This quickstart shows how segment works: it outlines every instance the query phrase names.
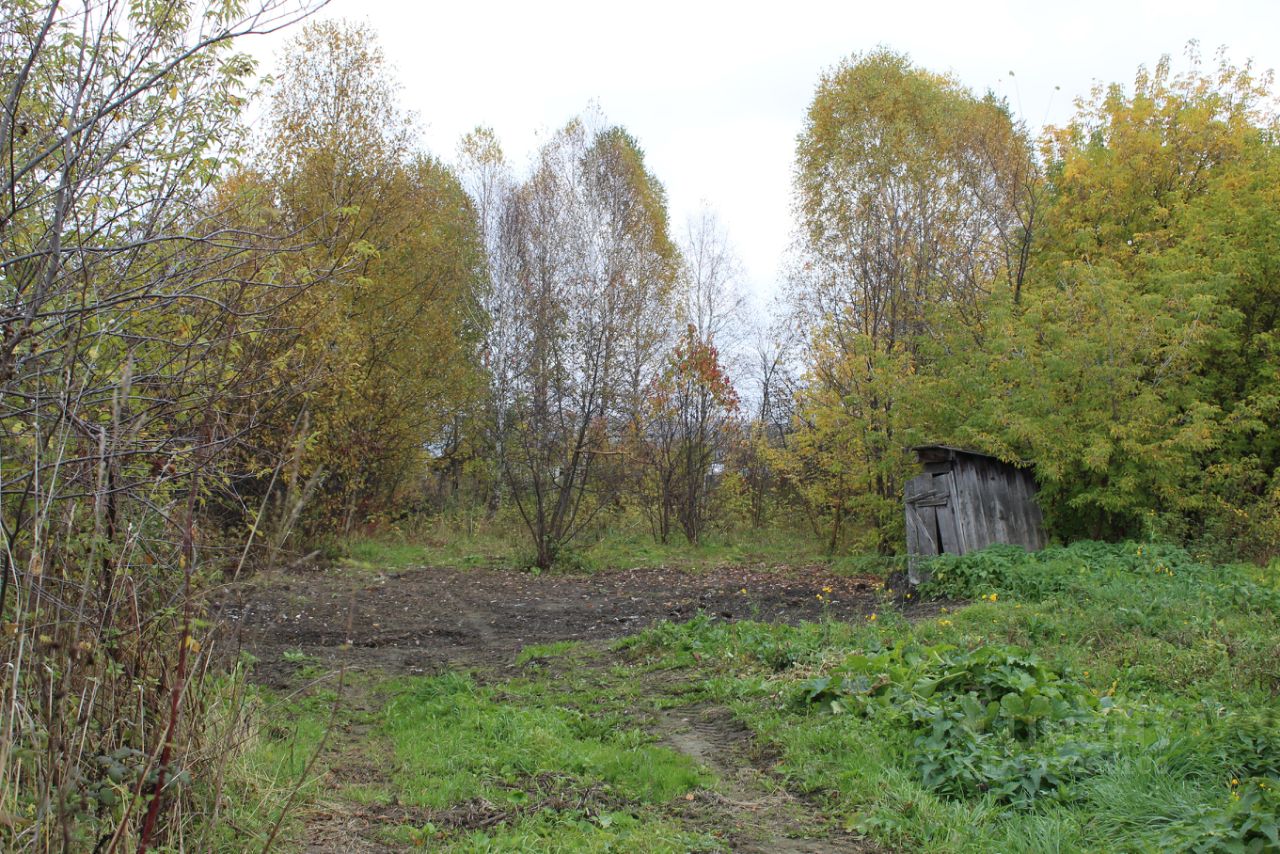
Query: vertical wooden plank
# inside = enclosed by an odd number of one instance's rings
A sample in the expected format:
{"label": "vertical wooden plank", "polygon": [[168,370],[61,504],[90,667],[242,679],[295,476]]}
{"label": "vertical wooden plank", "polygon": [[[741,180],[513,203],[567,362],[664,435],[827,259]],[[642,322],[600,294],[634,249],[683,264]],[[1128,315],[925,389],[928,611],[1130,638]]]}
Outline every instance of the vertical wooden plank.
{"label": "vertical wooden plank", "polygon": [[1011,509],[1016,512],[1010,523],[1009,542],[1020,545],[1030,550],[1034,548],[1035,534],[1030,514],[1031,500],[1023,473],[1017,469],[1009,468],[1009,489],[1012,505]]}
{"label": "vertical wooden plank", "polygon": [[1036,499],[1038,488],[1031,471],[1021,470],[1018,475],[1022,481],[1026,504],[1025,510],[1028,528],[1028,535],[1026,539],[1026,546],[1032,550],[1039,550],[1045,548],[1048,542],[1041,509]]}
{"label": "vertical wooden plank", "polygon": [[1021,502],[1013,468],[995,460],[987,460],[985,465],[987,482],[989,487],[989,515],[992,542],[1019,544],[1022,538],[1020,519]]}
{"label": "vertical wooden plank", "polygon": [[985,488],[985,507],[988,530],[988,544],[1011,542],[1010,537],[1012,528],[1008,519],[1014,500],[1009,488],[1008,467],[994,459],[983,461],[983,481]]}
{"label": "vertical wooden plank", "polygon": [[923,558],[938,553],[936,530],[936,517],[932,506],[921,506],[916,502],[931,500],[933,476],[926,473],[910,480],[904,485],[905,515],[909,557],[907,569],[908,583],[915,586],[926,580],[927,574],[922,568]]}
{"label": "vertical wooden plank", "polygon": [[959,538],[957,530],[954,509],[951,504],[935,507],[941,553],[964,554],[965,552],[963,544]]}
{"label": "vertical wooden plank", "polygon": [[1028,498],[1025,481],[1018,470],[1008,466],[1005,470],[1005,486],[1007,493],[1007,508],[1008,518],[1006,522],[1003,541],[1029,548],[1033,537],[1030,527],[1030,518],[1028,508]]}
{"label": "vertical wooden plank", "polygon": [[927,575],[923,567],[924,558],[933,554],[931,538],[921,508],[909,503],[906,507],[908,537],[910,548],[907,569],[908,583],[914,586],[923,582]]}
{"label": "vertical wooden plank", "polygon": [[904,500],[908,503],[913,503],[914,499],[923,491],[922,484],[926,479],[926,475],[919,475],[907,481],[904,485]]}
{"label": "vertical wooden plank", "polygon": [[937,517],[936,508],[932,506],[918,506],[916,509],[919,519],[921,555],[937,555],[942,553],[941,545],[938,541]]}
{"label": "vertical wooden plank", "polygon": [[936,497],[934,501],[943,501],[934,507],[937,526],[937,534],[939,553],[964,554],[963,543],[958,534],[955,512],[956,494],[954,473],[950,472],[934,474],[932,481],[931,488]]}
{"label": "vertical wooden plank", "polygon": [[937,553],[934,541],[934,528],[927,524],[925,516],[915,502],[928,492],[932,479],[931,475],[925,474],[909,480],[904,486],[904,506],[908,552],[907,574],[909,583],[913,585],[921,583],[926,578],[922,568],[922,557]]}
{"label": "vertical wooden plank", "polygon": [[907,545],[907,552],[909,556],[909,566],[913,566],[915,562],[910,560],[921,553],[919,526],[919,518],[912,503],[914,495],[913,485],[916,480],[910,480],[904,486],[904,501],[905,529]]}
{"label": "vertical wooden plank", "polygon": [[976,458],[966,456],[958,459],[955,471],[955,512],[957,529],[960,534],[963,550],[967,552],[979,550],[990,542],[990,534],[983,497],[984,493],[983,486],[979,478],[980,473]]}

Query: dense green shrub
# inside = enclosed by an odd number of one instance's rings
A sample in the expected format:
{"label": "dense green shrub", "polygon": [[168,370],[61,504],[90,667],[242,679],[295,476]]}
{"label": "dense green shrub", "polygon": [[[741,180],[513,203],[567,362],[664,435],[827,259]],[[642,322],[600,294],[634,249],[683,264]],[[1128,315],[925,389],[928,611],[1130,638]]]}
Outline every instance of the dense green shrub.
{"label": "dense green shrub", "polygon": [[914,732],[912,760],[925,785],[950,795],[967,796],[985,793],[1018,807],[1029,807],[1039,796],[1060,792],[1062,786],[1090,769],[1090,758],[1101,751],[1097,745],[1064,736],[1074,725],[1094,721],[1111,700],[1094,696],[1081,685],[1056,673],[1037,657],[1011,645],[988,645],[965,651],[948,644],[925,647],[911,643],[871,653],[855,653],[831,673],[801,684],[804,701],[823,704],[836,714],[848,711],[885,718]]}
{"label": "dense green shrub", "polygon": [[1180,547],[1165,543],[1109,543],[1085,541],[1029,553],[1017,546],[999,545],[961,556],[943,555],[929,561],[931,576],[921,589],[922,594],[957,599],[977,598],[994,592],[1036,602],[1065,593],[1084,599],[1116,584],[1132,589],[1142,586],[1146,594],[1133,600],[1134,605],[1169,599],[1203,599],[1214,609],[1230,608],[1255,613],[1274,613],[1280,609],[1280,594],[1274,576],[1265,584],[1256,577],[1260,571],[1248,565],[1212,565],[1198,560]]}

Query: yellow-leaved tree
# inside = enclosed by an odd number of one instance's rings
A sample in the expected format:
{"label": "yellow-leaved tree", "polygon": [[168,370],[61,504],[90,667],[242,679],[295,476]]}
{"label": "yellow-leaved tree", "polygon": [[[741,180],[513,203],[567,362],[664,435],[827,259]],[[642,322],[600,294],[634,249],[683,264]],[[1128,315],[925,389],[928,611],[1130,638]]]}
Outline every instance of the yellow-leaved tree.
{"label": "yellow-leaved tree", "polygon": [[953,79],[917,68],[905,56],[881,50],[843,62],[821,79],[798,144],[795,186],[799,267],[792,283],[792,309],[806,334],[804,382],[799,393],[794,440],[778,454],[780,464],[835,549],[844,541],[892,552],[901,538],[900,489],[917,415],[903,410],[925,353],[922,344],[945,329],[958,329],[971,343],[982,340],[984,301],[997,290],[1020,295],[1037,202],[1034,161],[1027,140],[1001,102],[975,96]]}
{"label": "yellow-leaved tree", "polygon": [[457,423],[475,407],[483,384],[476,357],[484,325],[477,301],[486,277],[484,252],[473,204],[450,169],[414,148],[414,122],[396,106],[397,89],[367,26],[322,21],[308,26],[288,49],[273,101],[265,155],[278,215],[307,245],[291,262],[291,277],[321,280],[291,306],[290,319],[298,334],[284,358],[305,388],[297,407],[278,427],[273,459],[290,461],[274,480],[287,492],[278,511],[286,521],[300,509],[313,530],[351,530],[388,512],[434,461],[456,450]]}

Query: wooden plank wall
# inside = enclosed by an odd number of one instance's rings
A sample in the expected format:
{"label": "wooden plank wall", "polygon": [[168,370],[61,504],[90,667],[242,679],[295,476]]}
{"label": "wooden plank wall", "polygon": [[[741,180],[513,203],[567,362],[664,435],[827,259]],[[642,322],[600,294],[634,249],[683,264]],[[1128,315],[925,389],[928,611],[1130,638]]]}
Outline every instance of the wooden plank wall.
{"label": "wooden plank wall", "polygon": [[904,487],[906,534],[909,559],[908,574],[913,584],[923,580],[918,557],[944,553],[961,554],[981,549],[994,543],[1015,544],[1034,551],[1042,548],[1048,543],[1041,512],[1035,500],[1037,488],[1031,473],[986,456],[947,448],[949,457],[926,462],[924,473],[908,481]]}
{"label": "wooden plank wall", "polygon": [[1020,545],[1030,550],[1042,549],[1047,542],[1040,510],[1035,501],[1036,486],[1030,472],[1012,467],[991,458],[973,455],[957,455],[953,470],[954,484],[954,500],[952,504],[960,537],[960,553],[977,550],[994,543],[1006,543]]}

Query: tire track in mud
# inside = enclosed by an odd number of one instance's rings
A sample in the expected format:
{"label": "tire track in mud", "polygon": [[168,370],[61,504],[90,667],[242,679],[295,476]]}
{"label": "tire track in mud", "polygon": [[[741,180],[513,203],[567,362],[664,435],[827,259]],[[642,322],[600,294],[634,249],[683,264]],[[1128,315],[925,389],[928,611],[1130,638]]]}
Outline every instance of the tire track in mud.
{"label": "tire track in mud", "polygon": [[704,831],[715,830],[730,843],[730,850],[744,854],[835,854],[839,852],[870,852],[882,850],[867,840],[833,825],[814,802],[791,793],[767,768],[767,756],[762,755],[751,732],[724,707],[704,704],[658,711],[651,728],[662,744],[689,757],[712,773],[717,782],[713,788],[696,792],[677,813],[686,824]]}

